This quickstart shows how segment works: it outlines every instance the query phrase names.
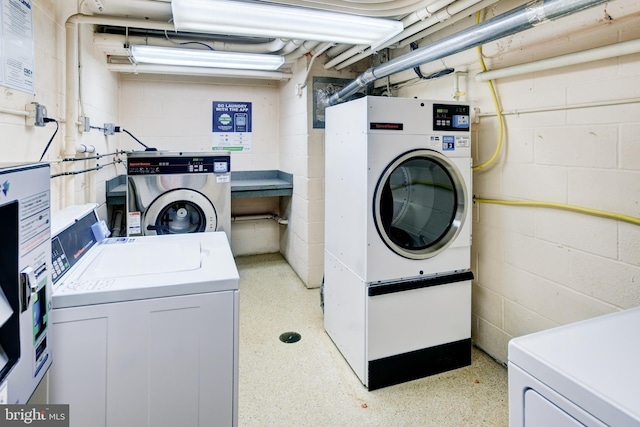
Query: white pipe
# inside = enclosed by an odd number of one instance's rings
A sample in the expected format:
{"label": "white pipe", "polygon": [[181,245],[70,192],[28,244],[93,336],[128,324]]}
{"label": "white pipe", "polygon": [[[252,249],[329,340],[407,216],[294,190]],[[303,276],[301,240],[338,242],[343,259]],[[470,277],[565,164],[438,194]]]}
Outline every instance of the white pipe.
{"label": "white pipe", "polygon": [[89,153],[94,153],[96,150],[95,146],[92,145],[78,144],[76,148],[76,152],[80,154]]}
{"label": "white pipe", "polygon": [[[66,43],[65,74],[66,87],[65,102],[65,119],[66,123],[64,129],[65,132],[63,157],[69,157],[74,156],[77,151],[76,143],[79,130],[74,124],[79,121],[79,77],[78,28],[77,24],[71,20],[75,15],[65,22],[66,32]],[[74,179],[65,176],[63,191],[62,190],[63,205],[67,205],[72,203],[74,199],[73,195],[74,191]],[[72,171],[71,161],[69,164],[63,165],[64,173]]]}
{"label": "white pipe", "polygon": [[0,108],[0,113],[15,115],[20,116],[28,117],[30,113],[24,110],[16,110],[4,108]]}
{"label": "white pipe", "polygon": [[[437,24],[441,24],[438,29],[452,24],[467,17],[472,13],[497,2],[499,0],[459,0],[449,5],[427,18],[407,28],[401,33],[385,43],[385,46],[390,46],[398,42],[398,47],[404,47],[408,45],[412,42],[423,38],[427,35],[425,31],[435,32],[437,29],[431,30]],[[342,61],[339,65],[334,62],[331,66],[336,65],[336,70],[340,70],[371,55],[371,51],[369,49],[356,52],[350,58],[342,57]]]}
{"label": "white pipe", "polygon": [[336,12],[341,12],[359,15],[364,15],[374,17],[388,18],[390,16],[403,16],[411,13],[428,1],[410,0],[378,0],[374,1],[352,0],[315,0],[311,1],[307,0],[273,0],[272,2],[291,6],[293,5],[308,8],[315,4],[313,7],[320,8]]}
{"label": "white pipe", "polygon": [[[452,4],[456,0],[442,0],[408,16],[402,21],[405,28],[401,33],[384,43],[378,50],[388,47],[429,27],[445,19],[442,10],[447,11],[447,7]],[[357,45],[344,52],[325,64],[324,68],[329,69],[335,66],[337,70],[342,69],[371,55],[371,51],[367,45]],[[463,10],[481,0],[459,0],[454,6],[459,8],[454,10]],[[452,12],[446,12],[446,16],[450,17]],[[435,11],[431,13],[430,9]],[[499,0],[491,0],[495,2]]]}
{"label": "white pipe", "polygon": [[269,71],[244,70],[198,67],[189,67],[162,65],[141,64],[107,64],[107,69],[116,72],[136,74],[168,74],[177,75],[208,76],[237,78],[251,78],[283,81],[291,78],[292,74],[283,72]]}
{"label": "white pipe", "polygon": [[[185,39],[175,38],[170,39],[159,37],[152,38],[140,36],[129,36],[114,34],[96,33],[93,38],[95,47],[109,54],[125,56],[129,54],[125,44],[136,45],[146,45],[151,44],[155,46],[173,47],[190,41]],[[230,43],[218,41],[204,41],[202,42],[214,50],[253,53],[272,53],[284,50],[290,45],[291,41],[282,39],[275,39],[267,43],[250,44],[244,43]],[[195,45],[193,49],[206,49],[206,47]]]}
{"label": "white pipe", "polygon": [[325,69],[329,69],[337,65],[347,61],[351,58],[358,57],[359,59],[349,62],[350,64],[371,55],[371,53],[368,49],[368,45],[356,45],[343,52],[330,61],[327,62],[324,66]]}
{"label": "white pipe", "polygon": [[333,58],[349,49],[352,45],[344,44],[337,44],[325,52],[327,53],[327,57]]}
{"label": "white pipe", "polygon": [[430,17],[436,12],[444,8],[453,2],[455,0],[439,0],[429,5],[410,14],[401,20],[406,28],[420,21],[424,21],[426,19]]}
{"label": "white pipe", "polygon": [[[308,52],[308,50],[304,52],[300,53],[295,53],[302,49],[303,49],[307,42],[300,40],[289,40],[289,43],[279,51],[280,55],[284,55],[285,63],[291,57],[299,57],[303,55]],[[310,47],[313,48],[317,46],[320,42],[313,42]]]}
{"label": "white pipe", "polygon": [[414,42],[420,40],[433,33],[453,24],[474,14],[479,10],[481,10],[497,2],[499,0],[460,0],[437,12],[427,20],[415,27],[420,30],[398,42],[398,47],[405,47]]}
{"label": "white pipe", "polygon": [[310,61],[308,66],[304,77],[301,83],[295,85],[295,93],[298,97],[302,95],[302,91],[307,85],[307,80],[311,71],[314,62],[316,58],[328,49],[333,46],[333,43],[326,43],[318,49],[313,55]]}
{"label": "white pipe", "polygon": [[[517,115],[531,113],[549,112],[554,111],[590,108],[640,103],[640,98],[631,98],[627,99],[623,99],[602,101],[596,102],[579,104],[542,107],[527,109],[518,109],[510,111],[502,111],[500,115]],[[481,113],[477,107],[475,110],[475,117],[479,118],[497,116],[496,112]]]}
{"label": "white pipe", "polygon": [[312,41],[305,41],[296,49],[290,53],[285,56],[285,63],[290,63],[295,62],[299,58],[309,53],[318,46],[322,42]]}
{"label": "white pipe", "polygon": [[536,61],[499,69],[486,71],[476,74],[475,79],[480,82],[529,73],[589,62],[632,54],[640,52],[640,39],[629,41],[587,50]]}
{"label": "white pipe", "polygon": [[[65,79],[66,83],[65,106],[65,132],[64,157],[69,157],[87,148],[77,145],[78,134],[80,130],[76,125],[80,123],[79,116],[80,109],[79,68],[79,59],[78,24],[108,25],[140,28],[144,29],[175,30],[173,24],[164,22],[97,15],[76,14],[69,17],[65,23],[66,39]],[[70,178],[65,178],[64,188],[62,192],[63,203],[68,204],[74,200],[74,180]],[[72,165],[68,164],[64,166],[66,172],[71,171]]]}
{"label": "white pipe", "polygon": [[67,18],[67,24],[82,24],[107,25],[125,27],[131,27],[143,29],[150,29],[176,31],[173,23],[157,21],[119,17],[100,15],[91,15],[77,14]]}
{"label": "white pipe", "polygon": [[235,216],[231,217],[232,222],[252,221],[263,220],[275,220],[278,224],[283,225],[288,225],[288,220],[280,217],[277,214],[270,213],[266,214],[245,215]]}

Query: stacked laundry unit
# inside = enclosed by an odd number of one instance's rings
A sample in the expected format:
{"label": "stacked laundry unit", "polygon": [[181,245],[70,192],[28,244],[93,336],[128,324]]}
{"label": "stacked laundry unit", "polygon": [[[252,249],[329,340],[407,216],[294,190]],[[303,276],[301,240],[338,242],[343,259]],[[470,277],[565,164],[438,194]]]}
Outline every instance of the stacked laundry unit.
{"label": "stacked laundry unit", "polygon": [[471,283],[473,276],[470,270],[471,221],[471,162],[469,106],[459,103],[383,97],[366,97],[327,108],[325,143],[325,266],[324,291],[325,329],[363,384],[371,390],[468,365],[471,361]]}

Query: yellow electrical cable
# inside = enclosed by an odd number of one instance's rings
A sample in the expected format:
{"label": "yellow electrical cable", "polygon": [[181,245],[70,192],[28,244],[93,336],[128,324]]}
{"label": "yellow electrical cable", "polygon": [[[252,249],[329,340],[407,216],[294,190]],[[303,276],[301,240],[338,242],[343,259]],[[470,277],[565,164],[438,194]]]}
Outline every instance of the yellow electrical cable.
{"label": "yellow electrical cable", "polygon": [[[558,209],[612,219],[630,223],[636,225],[640,225],[640,218],[612,212],[566,204],[551,202],[525,201],[507,200],[479,198],[473,197],[474,202],[492,204],[497,204],[515,206],[538,207]],[[479,165],[472,168],[474,171],[482,169],[488,166],[494,162],[500,154],[503,143],[504,130],[503,117],[495,89],[492,80],[488,80],[494,103],[499,124],[499,132],[498,143],[495,152],[489,160]],[[487,71],[482,52],[482,46],[478,46],[477,49],[479,60],[483,72]],[[476,25],[480,20],[480,10],[476,14]]]}
{"label": "yellow electrical cable", "polygon": [[636,225],[640,225],[640,218],[622,214],[595,209],[587,208],[573,205],[551,202],[526,201],[516,200],[502,200],[498,199],[476,198],[474,197],[474,202],[492,204],[496,204],[516,206],[535,207],[539,207],[559,209],[612,219],[630,223]]}
{"label": "yellow electrical cable", "polygon": [[[501,109],[492,79],[487,81],[489,85],[492,95],[499,125],[499,130],[498,143],[494,152],[491,158],[485,162],[472,168],[473,171],[480,170],[492,164],[498,157],[502,149],[504,133],[503,116],[501,112]],[[483,59],[481,44],[477,49],[480,65],[484,73],[488,70]],[[476,24],[480,23],[480,11],[476,11]]]}

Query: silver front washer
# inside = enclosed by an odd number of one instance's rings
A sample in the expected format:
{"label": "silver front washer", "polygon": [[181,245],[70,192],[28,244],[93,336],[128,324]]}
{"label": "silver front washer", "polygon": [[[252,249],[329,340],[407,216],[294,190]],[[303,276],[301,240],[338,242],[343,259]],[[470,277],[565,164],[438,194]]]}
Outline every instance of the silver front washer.
{"label": "silver front washer", "polygon": [[230,191],[230,158],[228,154],[222,153],[211,154],[176,152],[128,152],[127,199],[127,236],[155,235],[223,231],[230,237],[231,224]]}

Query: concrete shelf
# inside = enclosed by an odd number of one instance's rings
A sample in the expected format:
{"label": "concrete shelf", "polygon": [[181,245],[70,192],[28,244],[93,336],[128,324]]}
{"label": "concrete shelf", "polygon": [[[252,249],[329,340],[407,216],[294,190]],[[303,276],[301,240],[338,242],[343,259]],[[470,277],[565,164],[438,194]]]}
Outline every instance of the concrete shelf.
{"label": "concrete shelf", "polygon": [[265,170],[263,171],[231,171],[231,198],[271,197],[284,196],[291,196],[293,191],[293,175],[277,170]]}

